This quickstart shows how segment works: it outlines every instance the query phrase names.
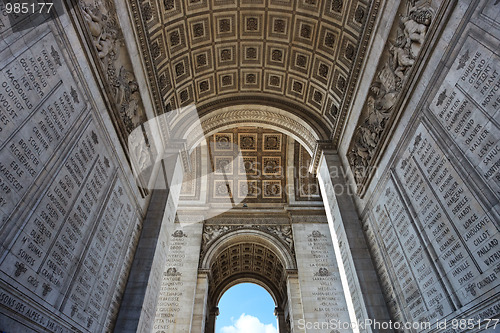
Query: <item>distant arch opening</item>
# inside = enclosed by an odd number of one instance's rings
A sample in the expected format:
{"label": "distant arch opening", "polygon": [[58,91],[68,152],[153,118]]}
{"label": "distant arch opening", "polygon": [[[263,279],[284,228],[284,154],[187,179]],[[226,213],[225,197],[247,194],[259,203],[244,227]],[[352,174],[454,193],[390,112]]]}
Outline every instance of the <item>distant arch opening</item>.
{"label": "distant arch opening", "polygon": [[257,281],[250,282],[239,282],[229,287],[223,293],[218,302],[219,315],[217,316],[215,330],[216,333],[240,333],[244,332],[265,333],[278,333],[278,322],[276,308],[276,301],[269,290],[268,290]]}
{"label": "distant arch opening", "polygon": [[[282,333],[290,332],[288,323],[290,315],[289,303],[287,290],[288,270],[295,270],[296,264],[288,248],[279,240],[271,235],[259,230],[247,229],[240,229],[221,236],[212,241],[210,247],[201,255],[200,268],[208,273],[209,277],[207,301],[206,308],[208,308],[205,329],[205,333],[212,333],[219,332],[215,325],[216,319],[220,312],[219,304],[224,294],[233,287],[246,283],[250,283],[260,286],[270,295],[273,308],[269,310],[278,320],[276,328]],[[229,329],[226,333],[241,332]],[[248,317],[242,317],[242,321],[253,319]],[[238,318],[234,318],[235,322],[240,319],[241,313]],[[254,319],[254,324],[258,324]]]}

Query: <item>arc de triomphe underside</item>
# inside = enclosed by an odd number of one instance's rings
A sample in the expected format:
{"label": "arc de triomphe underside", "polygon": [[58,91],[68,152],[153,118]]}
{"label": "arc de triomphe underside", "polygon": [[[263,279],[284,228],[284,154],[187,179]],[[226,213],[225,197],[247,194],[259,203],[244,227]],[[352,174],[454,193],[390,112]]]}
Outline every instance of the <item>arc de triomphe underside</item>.
{"label": "arc de triomphe underside", "polygon": [[29,0],[0,0],[0,332],[95,332],[214,333],[221,295],[237,284],[248,282],[262,286],[273,298],[279,332],[495,332],[500,330],[500,173],[500,0],[61,0],[51,3]]}

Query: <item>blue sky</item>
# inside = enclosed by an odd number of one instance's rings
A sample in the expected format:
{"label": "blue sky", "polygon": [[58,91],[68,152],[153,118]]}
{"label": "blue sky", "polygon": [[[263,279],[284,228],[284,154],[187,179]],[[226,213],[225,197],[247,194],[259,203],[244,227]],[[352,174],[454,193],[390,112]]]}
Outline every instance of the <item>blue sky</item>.
{"label": "blue sky", "polygon": [[220,314],[217,318],[216,325],[216,333],[277,333],[277,321],[274,312],[275,304],[270,294],[263,288],[255,284],[249,283],[243,283],[234,286],[224,293],[218,305]]}

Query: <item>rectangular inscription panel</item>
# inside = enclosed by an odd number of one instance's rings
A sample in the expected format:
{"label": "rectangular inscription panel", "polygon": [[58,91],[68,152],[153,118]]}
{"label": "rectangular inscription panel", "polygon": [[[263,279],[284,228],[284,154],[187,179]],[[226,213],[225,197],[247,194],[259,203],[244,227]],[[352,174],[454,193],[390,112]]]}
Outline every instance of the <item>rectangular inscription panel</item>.
{"label": "rectangular inscription panel", "polygon": [[464,43],[429,108],[436,116],[443,128],[453,139],[469,161],[492,188],[500,197],[500,58],[499,49],[490,47],[472,36],[468,36]]}
{"label": "rectangular inscription panel", "polygon": [[393,182],[389,181],[386,185],[386,189],[380,197],[373,213],[377,228],[394,273],[394,280],[398,280],[398,288],[403,296],[401,302],[407,314],[413,321],[428,322],[433,322],[444,315],[451,312],[452,306],[448,301],[448,296],[443,286],[432,262],[415,228],[411,217],[406,209],[405,204]]}
{"label": "rectangular inscription panel", "polygon": [[[484,204],[475,196],[466,179],[450,161],[426,125],[420,123],[402,155],[368,217],[373,230],[368,229],[367,235],[370,245],[375,248],[374,259],[386,295],[389,299],[389,306],[394,316],[411,321],[435,322],[453,314],[457,309],[474,302],[481,297],[498,292],[497,276],[500,269],[500,247],[498,243],[500,236],[497,224],[493,217],[493,208]],[[485,319],[498,316],[499,306],[486,304],[467,314],[467,318]]]}
{"label": "rectangular inscription panel", "polygon": [[109,331],[119,306],[118,300],[123,289],[132,258],[129,248],[137,242],[139,217],[127,191],[117,162],[107,149],[107,137],[93,117],[76,66],[68,55],[69,45],[62,44],[64,31],[54,22],[42,20],[31,29],[12,29],[11,23],[22,25],[27,18],[10,21],[0,14],[0,57],[2,64],[0,70],[0,240],[4,250],[0,262],[0,290],[3,301],[0,312],[11,317],[13,313],[28,319],[41,331],[72,332],[76,330],[90,332]]}
{"label": "rectangular inscription panel", "polygon": [[441,263],[442,274],[446,276],[461,303],[465,304],[490,290],[496,285],[497,273],[500,267],[500,247],[498,243],[500,238],[499,230],[488,208],[483,206],[468,187],[464,177],[460,175],[448,159],[442,149],[423,124],[420,124],[411,143],[398,164],[396,171],[422,226],[423,231]]}
{"label": "rectangular inscription panel", "polygon": [[387,304],[389,310],[391,315],[396,321],[401,322],[410,321],[406,319],[403,309],[396,294],[396,286],[393,286],[392,277],[395,275],[391,273],[392,269],[392,265],[389,265],[390,261],[387,256],[387,254],[382,243],[382,239],[380,239],[378,229],[375,225],[374,219],[371,214],[366,217],[365,227],[367,240],[373,260]]}
{"label": "rectangular inscription panel", "polygon": [[153,328],[153,332],[189,332],[191,328],[191,323],[193,312],[193,303],[195,294],[201,239],[202,224],[196,224],[185,226],[181,229],[174,230],[170,230],[166,263],[162,278]]}
{"label": "rectangular inscription panel", "polygon": [[84,101],[67,63],[52,31],[46,28],[43,32],[32,30],[24,35],[12,34],[11,44],[0,50],[0,56],[3,66],[0,71],[0,228],[4,225],[22,199],[32,188],[43,171],[50,169],[50,161],[63,143],[66,137],[74,128],[76,122],[86,108]]}
{"label": "rectangular inscription panel", "polygon": [[[350,319],[344,293],[338,266],[335,255],[329,229],[327,224],[314,223],[314,224],[292,224],[295,246],[298,271],[305,321],[313,323],[317,322],[322,323],[326,322],[331,323],[350,323]],[[340,331],[347,332],[351,330],[346,329]]]}

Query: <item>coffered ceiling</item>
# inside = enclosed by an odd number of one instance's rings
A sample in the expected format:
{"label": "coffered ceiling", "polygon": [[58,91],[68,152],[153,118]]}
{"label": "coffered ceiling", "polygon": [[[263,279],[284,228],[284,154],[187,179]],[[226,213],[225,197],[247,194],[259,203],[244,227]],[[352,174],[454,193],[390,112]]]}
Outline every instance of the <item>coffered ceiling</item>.
{"label": "coffered ceiling", "polygon": [[370,10],[368,0],[350,1],[332,0],[134,0],[131,5],[142,49],[157,110],[167,111],[194,104],[201,114],[222,106],[246,103],[266,104],[280,107],[301,116],[305,120],[329,133],[340,127],[343,120],[340,110],[343,102],[348,94],[353,77],[354,64],[359,53],[360,38]]}
{"label": "coffered ceiling", "polygon": [[230,246],[221,252],[211,266],[211,270],[212,286],[211,293],[216,294],[220,293],[224,286],[236,279],[247,277],[253,277],[263,282],[270,287],[274,294],[280,301],[285,298],[286,290],[286,282],[285,269],[278,256],[270,249],[259,244],[247,243],[241,243]]}
{"label": "coffered ceiling", "polygon": [[[286,188],[286,159],[287,137],[280,133],[260,128],[241,129],[236,127],[235,129],[217,133],[210,137],[211,162],[210,185],[212,189],[209,192],[210,201],[217,202],[217,198],[235,197],[244,198],[244,202],[262,202],[283,203],[287,201]],[[238,153],[242,155],[240,159],[235,159]]]}
{"label": "coffered ceiling", "polygon": [[[229,198],[239,202],[248,203],[255,207],[261,204],[293,204],[297,201],[305,201],[316,202],[321,201],[317,179],[308,172],[311,157],[304,147],[289,137],[282,133],[260,127],[238,127],[216,133],[207,138],[208,150],[204,155],[201,145],[193,150],[190,156],[190,169],[185,172],[181,192],[181,207],[187,207],[191,204],[199,205],[204,202],[215,203],[226,203]],[[205,185],[207,190],[201,191]],[[206,181],[201,182],[204,176]]]}

